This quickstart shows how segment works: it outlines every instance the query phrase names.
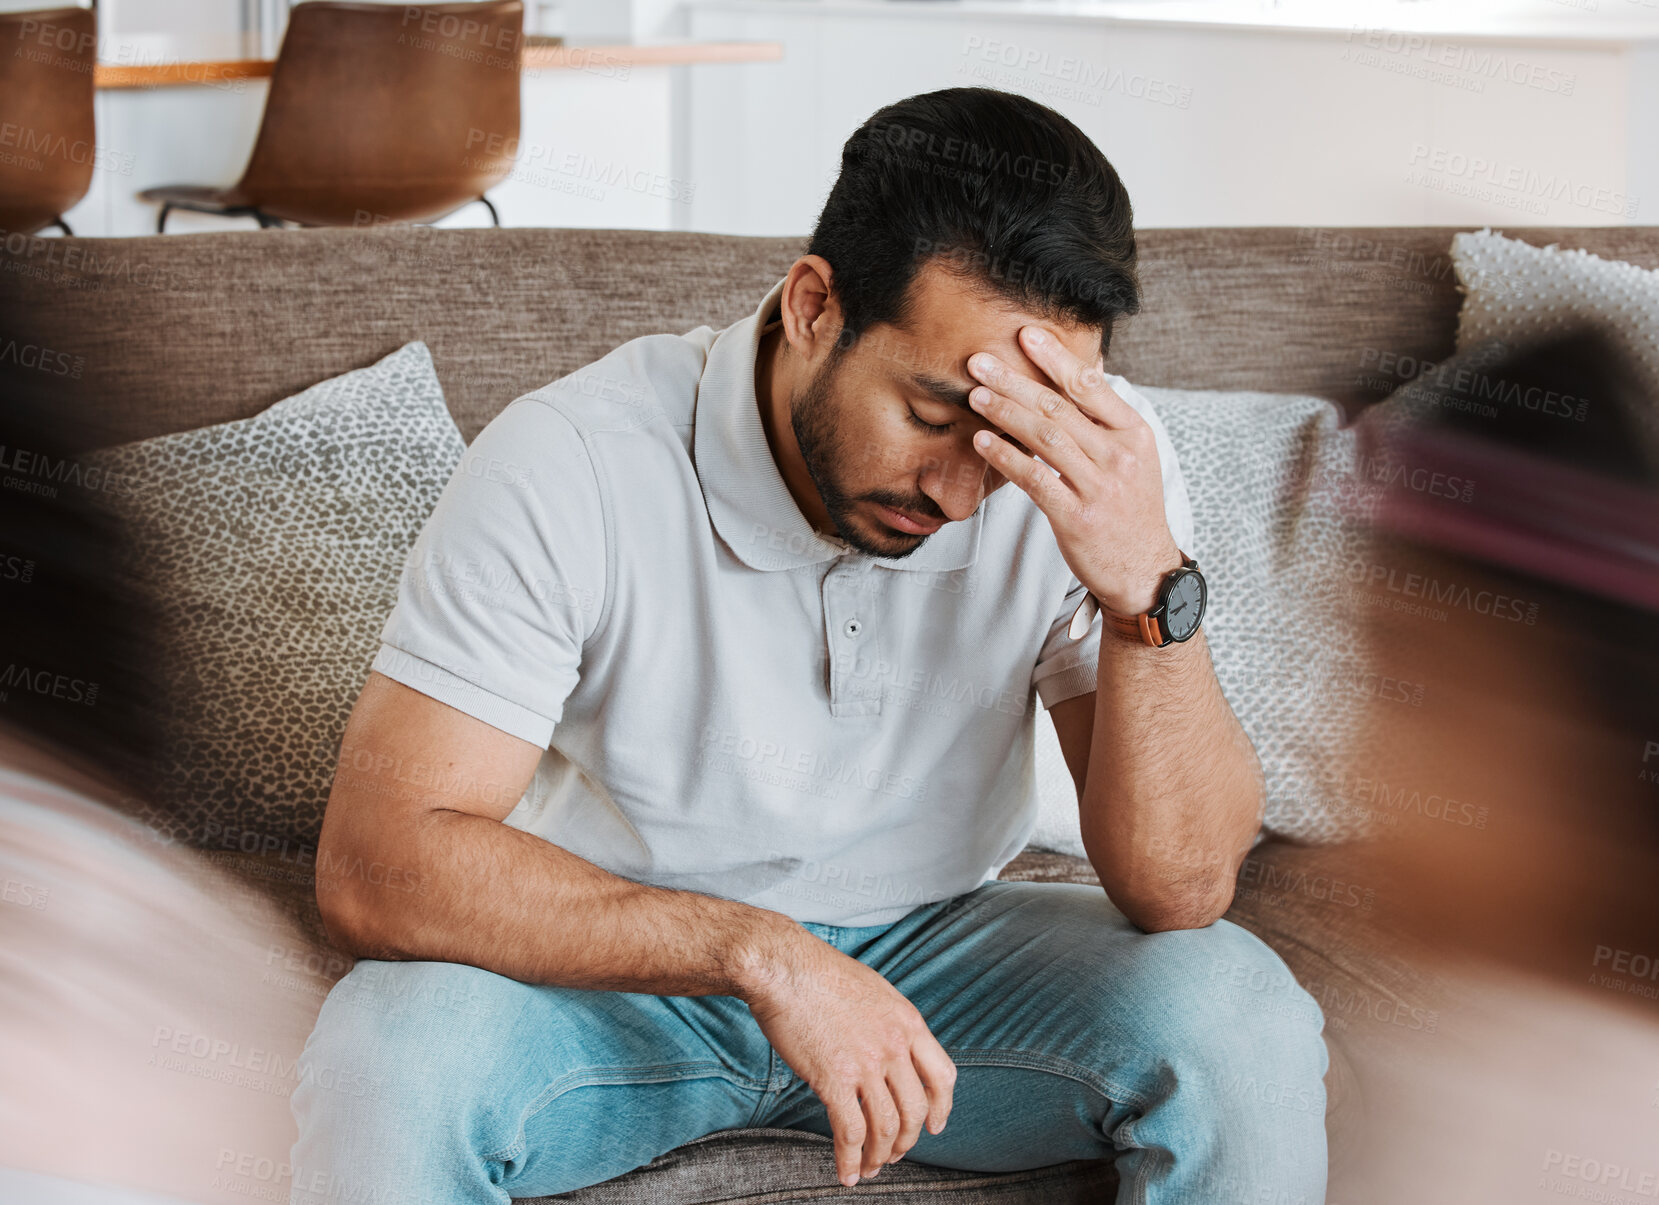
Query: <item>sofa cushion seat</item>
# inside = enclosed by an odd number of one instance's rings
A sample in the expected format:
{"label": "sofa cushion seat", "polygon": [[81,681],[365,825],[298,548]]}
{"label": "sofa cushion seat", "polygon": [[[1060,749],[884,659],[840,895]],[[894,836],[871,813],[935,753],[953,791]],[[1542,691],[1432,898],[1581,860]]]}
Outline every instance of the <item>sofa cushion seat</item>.
{"label": "sofa cushion seat", "polygon": [[1045,1205],[1093,1205],[1113,1199],[1119,1179],[1108,1161],[1076,1161],[1022,1171],[990,1173],[935,1167],[904,1159],[883,1169],[877,1179],[846,1188],[836,1181],[832,1140],[814,1133],[766,1127],[719,1131],[681,1147],[624,1176],[569,1193],[534,1199],[539,1202],[571,1202],[583,1205],[657,1205],[668,1200],[678,1205],[729,1202],[757,1205],[770,1202],[867,1200],[874,1198],[897,1205],[966,1205],[1041,1202]]}
{"label": "sofa cushion seat", "polygon": [[[1446,1002],[1445,989],[1419,948],[1392,934],[1380,920],[1393,887],[1370,864],[1364,843],[1309,848],[1268,840],[1247,857],[1228,919],[1254,932],[1277,952],[1326,1013],[1325,1039],[1332,1059],[1326,1082],[1333,1199],[1339,1199],[1349,1152],[1362,1146],[1368,1111],[1359,1086],[1367,1067],[1399,1061],[1401,1037],[1421,1036],[1430,1042]],[[983,1173],[933,1167],[903,1160],[849,1191],[835,1180],[832,1142],[810,1132],[758,1127],[712,1133],[613,1180],[549,1199],[596,1205],[657,1205],[662,1202],[839,1200],[878,1195],[889,1201],[921,1200],[952,1205],[995,1201],[1049,1203],[1110,1200],[1117,1176],[1106,1161],[1084,1161],[1012,1173]],[[252,897],[273,898],[314,944],[297,958],[288,951],[280,968],[299,1006],[315,1012],[328,989],[354,962],[327,942],[314,893],[314,860],[305,850],[258,855],[223,850],[202,852],[199,860],[235,874]],[[1088,861],[1068,854],[1027,848],[998,877],[1013,881],[1099,883]],[[1217,993],[1251,989],[1217,978]]]}

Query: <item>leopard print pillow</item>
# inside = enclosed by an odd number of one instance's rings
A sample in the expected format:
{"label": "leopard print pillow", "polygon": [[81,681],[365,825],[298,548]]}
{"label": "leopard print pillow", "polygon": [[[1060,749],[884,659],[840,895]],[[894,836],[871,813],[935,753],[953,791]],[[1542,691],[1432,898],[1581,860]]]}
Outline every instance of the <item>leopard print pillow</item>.
{"label": "leopard print pillow", "polygon": [[367,367],[320,383],[249,418],[105,449],[88,458],[128,484],[118,501],[133,531],[133,580],[155,598],[162,617],[166,735],[162,758],[163,798],[146,818],[162,838],[205,848],[272,854],[310,866],[344,726],[372,662],[407,553],[464,451],[425,345],[417,340]]}

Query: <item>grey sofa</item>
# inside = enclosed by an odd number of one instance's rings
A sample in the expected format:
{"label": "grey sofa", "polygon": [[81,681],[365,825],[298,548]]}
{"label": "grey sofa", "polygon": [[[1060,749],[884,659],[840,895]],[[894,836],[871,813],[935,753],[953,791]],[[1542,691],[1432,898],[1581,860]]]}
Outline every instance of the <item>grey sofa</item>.
{"label": "grey sofa", "polygon": [[[0,302],[8,337],[70,356],[76,372],[47,373],[0,365],[11,395],[51,397],[92,448],[248,416],[321,379],[370,363],[413,338],[429,344],[455,421],[469,440],[509,401],[641,334],[723,325],[744,315],[802,249],[803,241],[624,231],[375,229],[232,233],[124,240],[8,238],[0,246]],[[1458,298],[1448,255],[1452,229],[1302,230],[1286,228],[1142,231],[1144,310],[1115,339],[1112,368],[1140,384],[1314,393],[1358,411],[1400,383],[1381,369],[1379,351],[1430,362],[1451,354]],[[1308,848],[1268,840],[1247,861],[1231,917],[1269,942],[1327,1010],[1333,1202],[1368,1201],[1359,1158],[1383,1102],[1369,1084],[1386,1079],[1402,1031],[1378,1016],[1436,1008],[1441,988],[1414,947],[1390,935],[1384,913],[1334,908],[1313,883],[1352,875],[1365,853],[1355,846]],[[893,1203],[1109,1201],[1117,1181],[1108,1163],[1079,1163],[1008,1174],[966,1173],[903,1161],[850,1191],[835,1182],[830,1143],[816,1134],[758,1129],[712,1133],[618,1179],[557,1198],[582,1203],[843,1200],[879,1198]],[[337,979],[350,962],[327,948],[305,858],[222,849],[203,833],[201,863],[231,870],[247,894],[277,899],[309,935],[326,978]],[[1651,267],[1659,265],[1659,229],[1510,230],[1533,243],[1557,242]],[[1097,883],[1084,860],[1027,849],[1002,877]],[[267,832],[285,833],[285,817],[269,816]],[[291,833],[299,849],[315,834]]]}

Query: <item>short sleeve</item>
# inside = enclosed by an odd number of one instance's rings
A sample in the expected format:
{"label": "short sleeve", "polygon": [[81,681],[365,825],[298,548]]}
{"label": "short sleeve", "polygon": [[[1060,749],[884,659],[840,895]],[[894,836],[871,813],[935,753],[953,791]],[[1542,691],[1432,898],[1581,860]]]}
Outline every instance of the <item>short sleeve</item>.
{"label": "short sleeve", "polygon": [[[1059,614],[1055,617],[1041,649],[1031,680],[1046,710],[1063,700],[1094,691],[1104,619],[1097,612],[1086,635],[1073,641],[1067,629],[1086,591],[1073,575]],[[1107,375],[1112,388],[1144,418],[1153,431],[1160,460],[1166,519],[1178,547],[1195,558],[1193,517],[1185,483],[1171,438],[1147,398],[1121,377]]]}
{"label": "short sleeve", "polygon": [[463,456],[409,554],[372,669],[519,738],[546,749],[578,678],[584,644],[598,627],[606,595],[606,526],[599,480],[583,436],[568,418],[534,394],[514,401],[483,429]]}

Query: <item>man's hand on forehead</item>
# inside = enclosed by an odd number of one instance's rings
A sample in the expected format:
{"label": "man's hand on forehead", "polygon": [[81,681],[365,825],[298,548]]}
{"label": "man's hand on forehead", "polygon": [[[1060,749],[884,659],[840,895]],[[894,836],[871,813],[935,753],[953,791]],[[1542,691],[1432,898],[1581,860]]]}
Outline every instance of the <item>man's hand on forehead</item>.
{"label": "man's hand on forehead", "polygon": [[1049,519],[1061,550],[1076,577],[1105,606],[1121,614],[1136,614],[1150,607],[1163,576],[1182,563],[1164,513],[1161,470],[1153,431],[1140,414],[1110,387],[1100,360],[1085,361],[1066,347],[1052,330],[1029,324],[1019,330],[1019,345],[1042,379],[1033,379],[989,351],[969,356],[968,373],[981,383],[969,392],[969,405],[1004,435],[984,430],[975,436],[974,447],[1001,475],[1023,490]]}

